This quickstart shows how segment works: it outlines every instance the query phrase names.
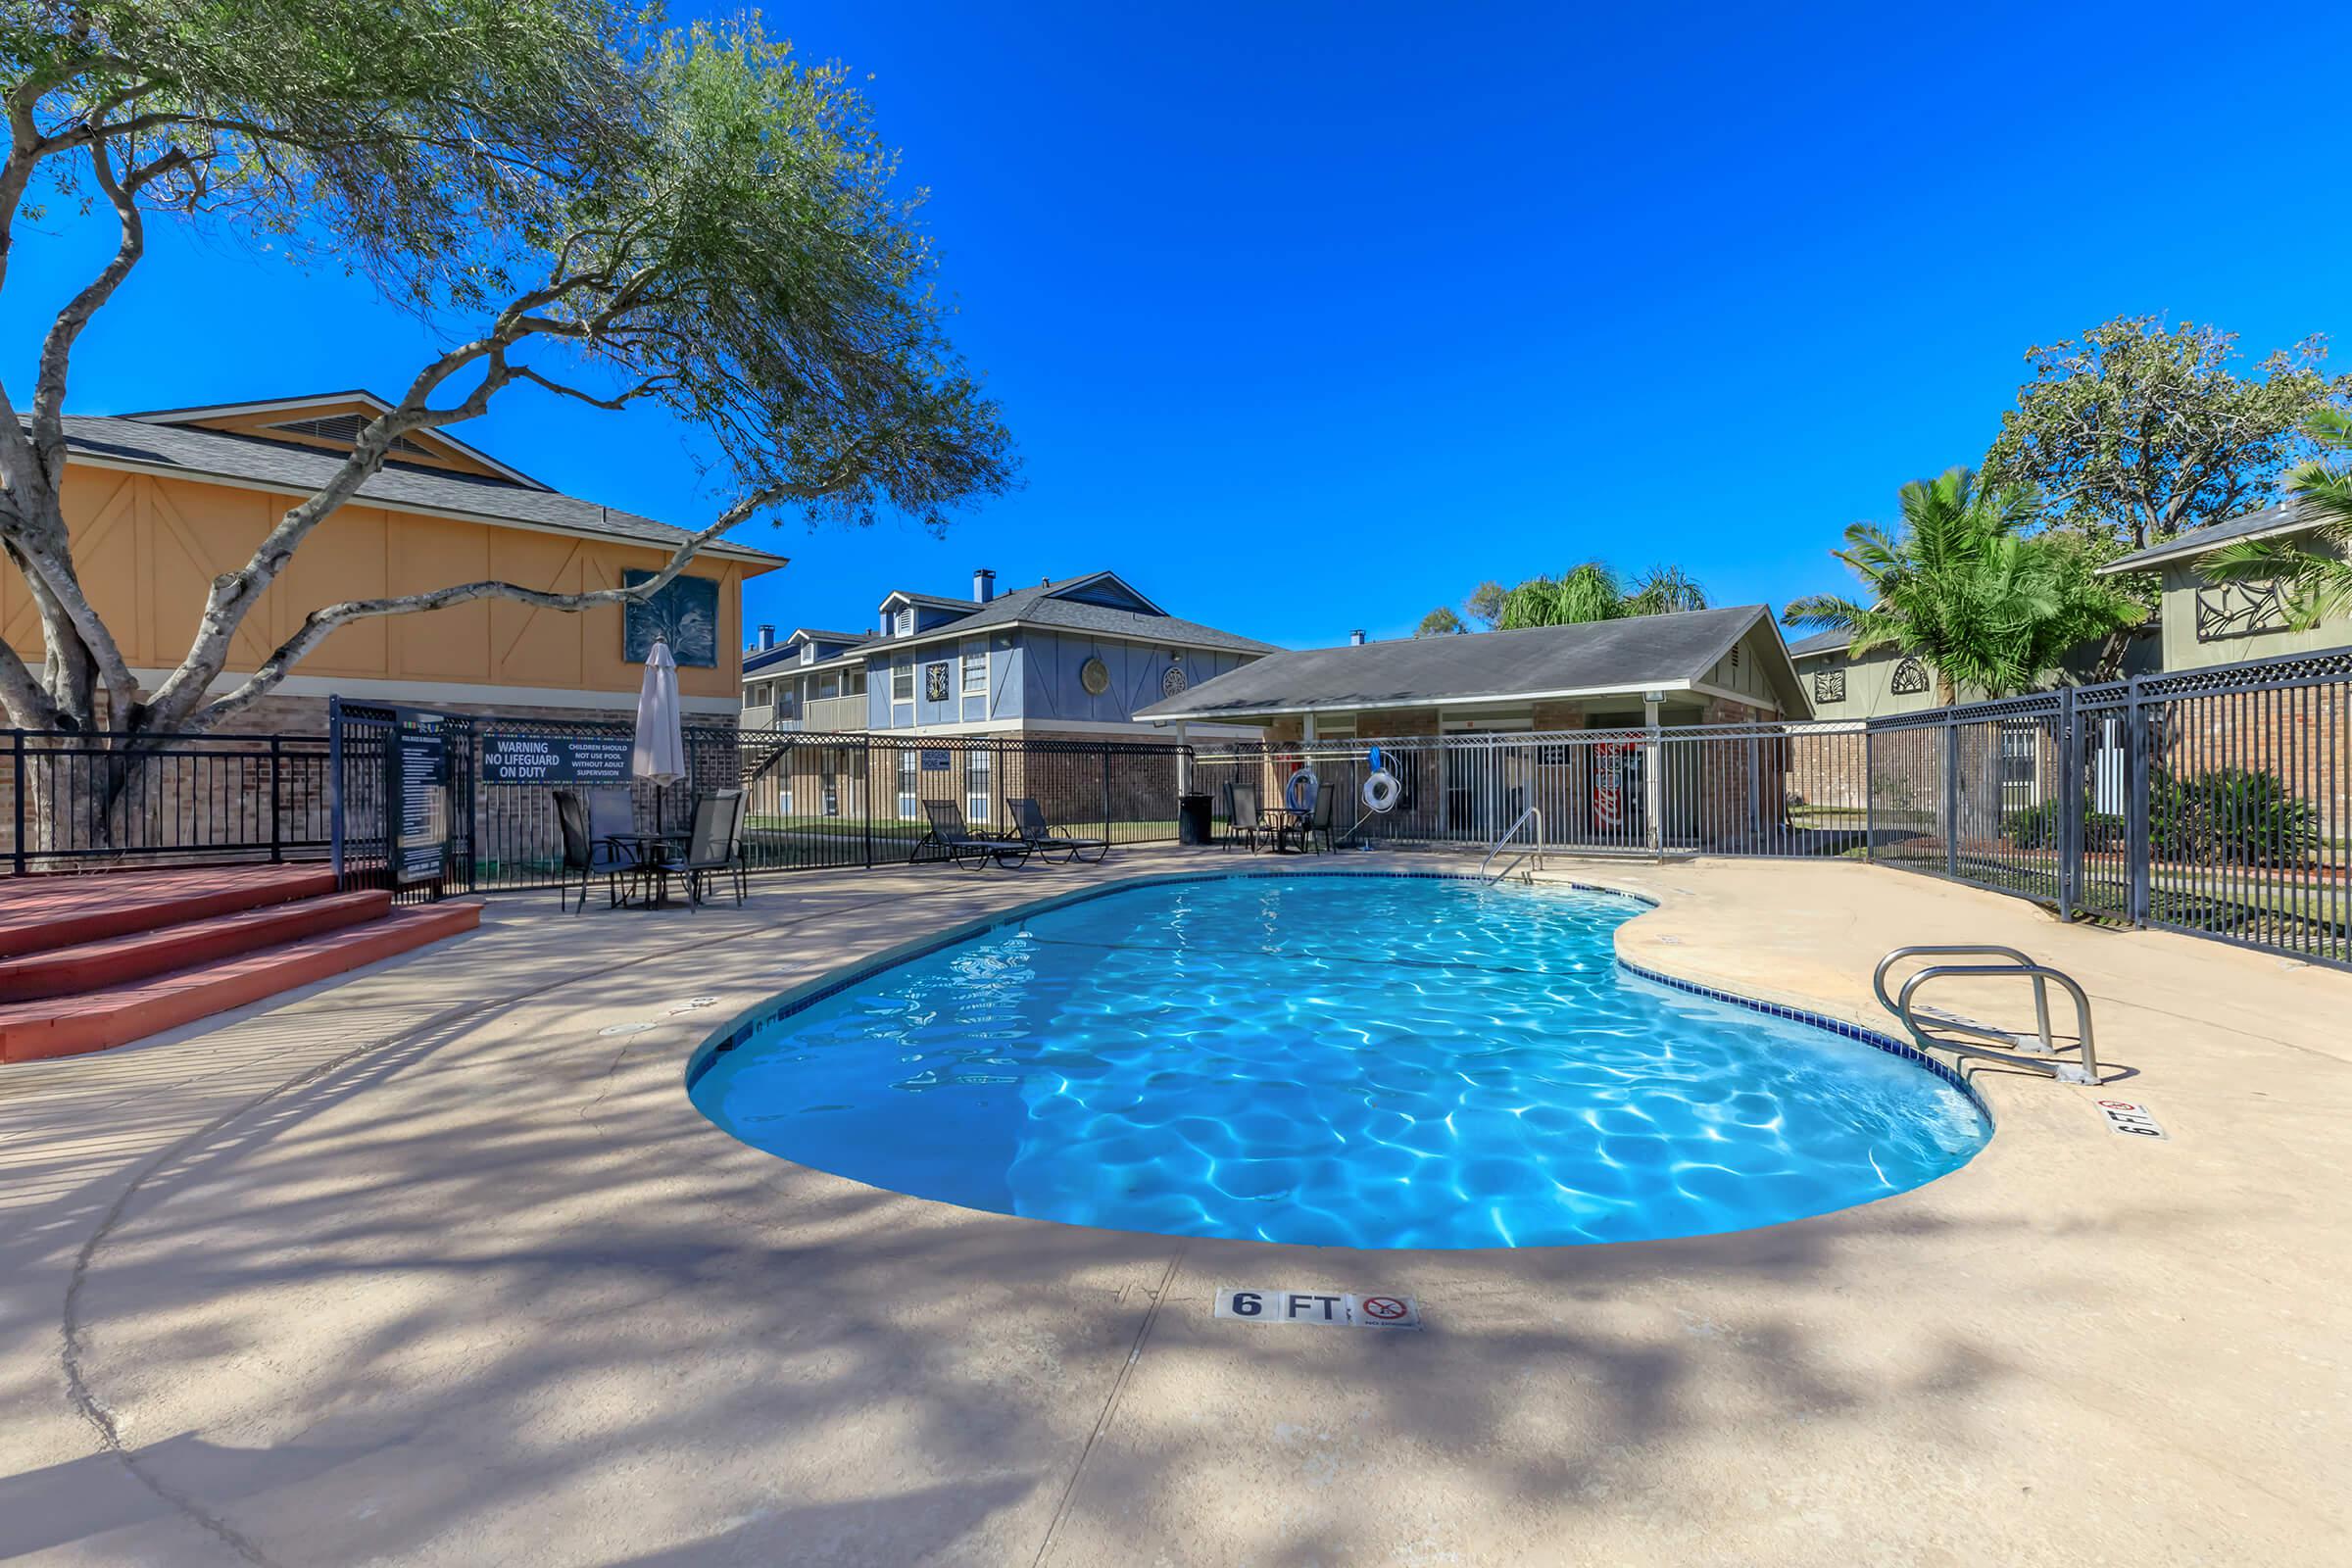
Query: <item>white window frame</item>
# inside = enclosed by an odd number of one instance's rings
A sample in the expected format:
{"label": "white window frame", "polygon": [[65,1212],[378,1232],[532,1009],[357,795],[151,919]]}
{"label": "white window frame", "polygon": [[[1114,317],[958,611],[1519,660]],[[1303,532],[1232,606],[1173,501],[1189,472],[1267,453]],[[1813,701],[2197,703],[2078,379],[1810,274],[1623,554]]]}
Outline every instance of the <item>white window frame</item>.
{"label": "white window frame", "polygon": [[[990,653],[987,641],[981,640],[975,645],[963,645],[960,651],[960,696],[964,698],[987,698],[990,688]],[[977,684],[973,681],[976,669],[978,676]]]}
{"label": "white window frame", "polygon": [[800,663],[807,664],[814,662],[816,654],[816,648],[812,641],[802,645],[800,657]]}
{"label": "white window frame", "polygon": [[920,816],[920,751],[917,747],[904,746],[899,749],[897,805],[900,820],[912,821]]}
{"label": "white window frame", "polygon": [[894,704],[911,704],[914,699],[915,685],[915,668],[912,660],[903,660],[893,664],[891,671],[891,699]]}
{"label": "white window frame", "polygon": [[894,634],[903,638],[912,635],[914,630],[914,610],[910,607],[905,607],[896,612],[893,620]]}
{"label": "white window frame", "polygon": [[991,748],[975,745],[964,752],[963,775],[966,819],[975,823],[987,823],[993,820],[993,794],[994,772]]}

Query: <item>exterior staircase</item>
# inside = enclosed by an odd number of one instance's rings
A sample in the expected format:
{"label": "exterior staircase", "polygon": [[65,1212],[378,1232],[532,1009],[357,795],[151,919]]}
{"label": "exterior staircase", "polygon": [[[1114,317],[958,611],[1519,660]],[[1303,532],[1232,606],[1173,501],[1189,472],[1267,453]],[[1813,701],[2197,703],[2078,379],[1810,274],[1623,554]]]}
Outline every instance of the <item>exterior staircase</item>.
{"label": "exterior staircase", "polygon": [[385,891],[337,892],[329,868],[270,866],[111,873],[0,882],[0,1062],[16,1062],[106,1049],[336,975],[476,927],[481,906],[470,902],[396,907]]}

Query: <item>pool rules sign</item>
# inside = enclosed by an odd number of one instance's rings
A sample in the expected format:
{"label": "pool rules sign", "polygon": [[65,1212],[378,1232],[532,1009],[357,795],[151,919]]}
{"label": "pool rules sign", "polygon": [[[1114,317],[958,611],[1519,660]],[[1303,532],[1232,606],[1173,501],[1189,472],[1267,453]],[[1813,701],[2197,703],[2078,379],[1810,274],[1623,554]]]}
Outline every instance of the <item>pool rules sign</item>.
{"label": "pool rules sign", "polygon": [[1411,1298],[1395,1295],[1361,1295],[1303,1290],[1220,1287],[1215,1300],[1214,1317],[1254,1323],[1417,1329],[1421,1326],[1417,1304]]}

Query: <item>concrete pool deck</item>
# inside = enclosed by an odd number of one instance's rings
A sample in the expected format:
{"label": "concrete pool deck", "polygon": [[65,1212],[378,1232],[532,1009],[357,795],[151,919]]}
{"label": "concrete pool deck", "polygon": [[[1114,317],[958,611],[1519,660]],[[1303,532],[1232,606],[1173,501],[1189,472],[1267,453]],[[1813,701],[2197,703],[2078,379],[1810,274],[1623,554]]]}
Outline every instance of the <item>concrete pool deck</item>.
{"label": "concrete pool deck", "polygon": [[[2352,976],[2180,937],[2062,927],[2025,904],[1852,862],[1554,863],[1555,874],[1659,899],[1618,941],[1642,966],[1882,1027],[1869,968],[1899,942],[2005,941],[2076,974],[2092,994],[2111,1094],[2150,1104],[2169,1142],[2105,1131],[2088,1091],[1995,1067],[1973,1076],[1998,1119],[1989,1148],[1952,1177],[1859,1209],[1730,1236],[1544,1251],[1364,1252],[1106,1233],[958,1209],[857,1185],[750,1151],[707,1124],[682,1093],[686,1056],[724,1018],[800,980],[957,921],[1090,883],[1168,870],[1277,869],[1264,858],[1158,850],[1077,870],[851,872],[766,880],[744,909],[558,915],[552,895],[493,899],[479,932],[288,999],[108,1054],[0,1068],[0,1560],[65,1564],[1144,1564],[2071,1562],[2323,1564],[2351,1560],[2352,1427]],[[1414,1295],[1428,1319],[1421,1334],[1239,1324],[1209,1315],[1219,1283]],[[1287,859],[1279,870],[1445,867],[1437,855]],[[1954,1002],[2023,1023],[2022,995]]]}

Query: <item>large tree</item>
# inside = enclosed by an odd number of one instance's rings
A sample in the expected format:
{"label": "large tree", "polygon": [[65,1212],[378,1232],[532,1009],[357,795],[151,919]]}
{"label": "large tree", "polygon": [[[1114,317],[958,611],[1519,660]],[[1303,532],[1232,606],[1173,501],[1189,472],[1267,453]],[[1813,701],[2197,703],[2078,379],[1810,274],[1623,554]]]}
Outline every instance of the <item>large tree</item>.
{"label": "large tree", "polygon": [[[127,751],[164,732],[202,731],[267,695],[339,625],[498,597],[567,612],[652,595],[722,533],[779,508],[858,522],[890,509],[940,526],[949,509],[1008,483],[1007,436],[945,335],[927,241],[861,101],[838,66],[806,67],[751,21],[658,34],[607,0],[405,0],[395,7],[318,0],[8,0],[0,6],[0,93],[10,135],[0,173],[0,266],[22,236],[35,196],[90,208],[116,225],[114,252],[56,312],[26,379],[0,375],[0,547],[30,588],[44,641],[37,670],[0,643],[0,707],[23,728],[127,731]],[[443,331],[445,344],[368,426],[328,482],[285,511],[251,556],[212,581],[188,652],[152,691],[142,692],[81,584],[58,497],[69,455],[64,421],[75,343],[139,266],[156,220],[271,237],[290,249],[355,267]],[[402,437],[462,423],[517,384],[610,408],[655,404],[709,436],[725,497],[646,583],[570,595],[496,580],[319,607],[254,670],[218,691],[235,632],[311,534],[378,470]]]}
{"label": "large tree", "polygon": [[1815,595],[1792,601],[1782,614],[1785,625],[1848,630],[1856,656],[1891,646],[1920,659],[1937,673],[1939,701],[1949,705],[1965,685],[1995,697],[2021,691],[2047,677],[2082,644],[2145,619],[2145,609],[2093,571],[2095,557],[2079,539],[2052,532],[2031,533],[2039,518],[2038,499],[2029,488],[1981,486],[1970,469],[1956,466],[1935,480],[1912,481],[1900,490],[1900,531],[1872,522],[1853,523],[1838,556],[1859,578],[1864,596]]}
{"label": "large tree", "polygon": [[2284,470],[2308,451],[2301,430],[2315,411],[2352,388],[2352,376],[2330,378],[2325,372],[2326,339],[2316,336],[2267,356],[2243,375],[2234,333],[2186,321],[2169,326],[2157,316],[2115,318],[2075,338],[2027,350],[2031,370],[1983,464],[1983,484],[1995,489],[2029,487],[2040,492],[2044,521],[2080,532],[2113,553],[2141,548],[2265,503]]}

